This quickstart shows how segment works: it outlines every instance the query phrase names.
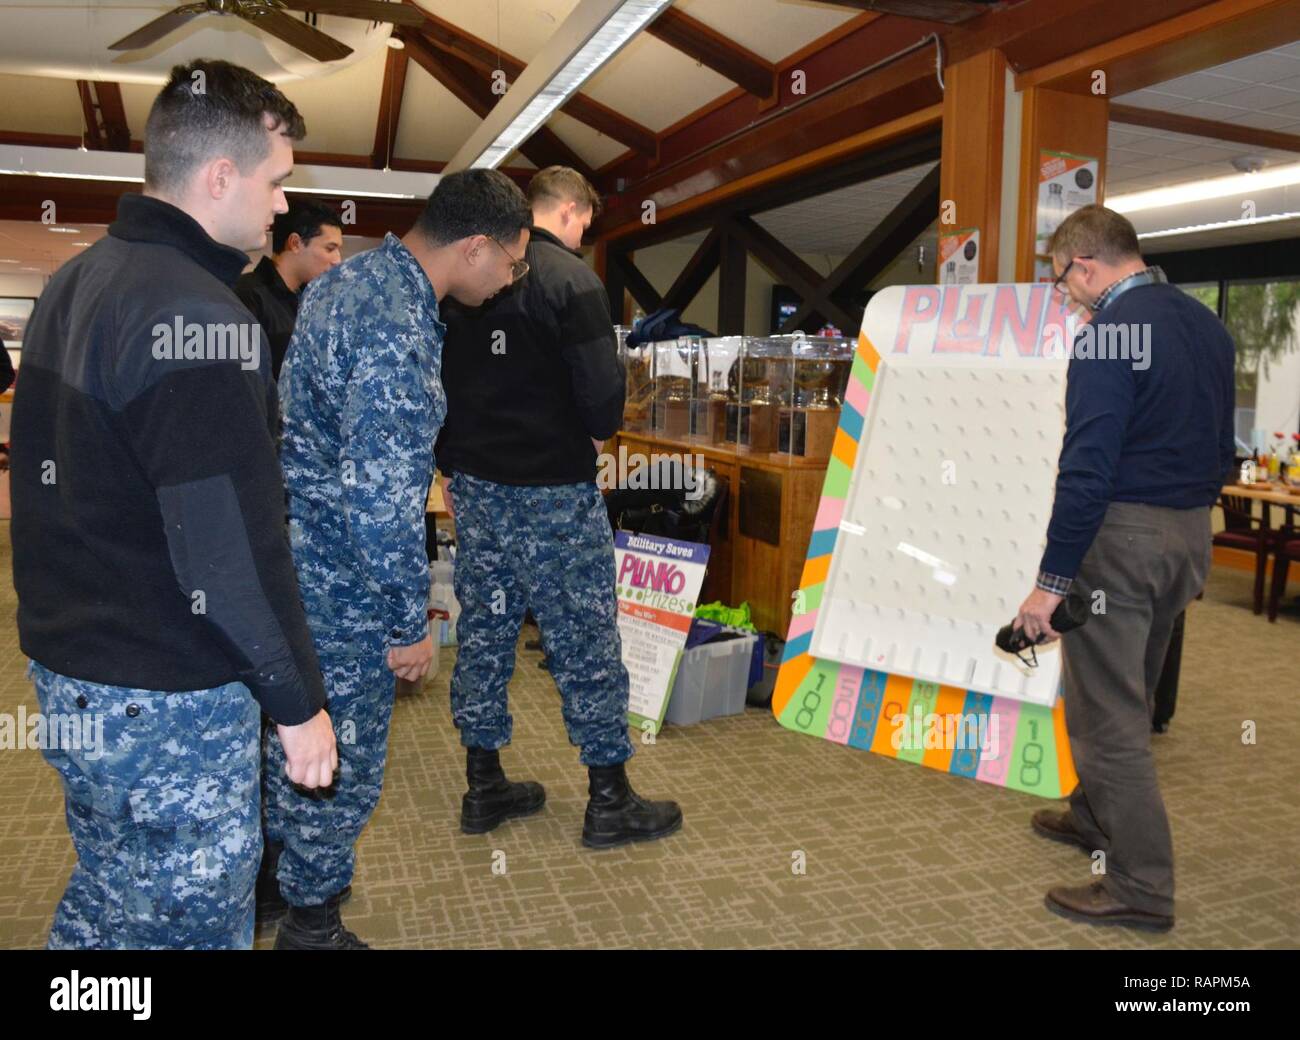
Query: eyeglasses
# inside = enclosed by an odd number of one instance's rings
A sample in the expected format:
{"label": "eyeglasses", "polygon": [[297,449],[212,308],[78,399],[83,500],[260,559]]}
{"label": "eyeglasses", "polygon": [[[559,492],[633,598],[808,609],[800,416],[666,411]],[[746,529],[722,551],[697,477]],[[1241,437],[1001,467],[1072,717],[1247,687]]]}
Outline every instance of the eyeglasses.
{"label": "eyeglasses", "polygon": [[1052,284],[1053,291],[1062,295],[1068,295],[1067,291],[1064,287],[1064,281],[1069,272],[1077,261],[1081,259],[1086,260],[1092,260],[1093,256],[1080,256],[1072,259],[1063,269],[1060,275],[1056,278]]}
{"label": "eyeglasses", "polygon": [[502,250],[511,261],[511,274],[512,282],[522,278],[529,272],[529,265],[526,260],[514,258],[510,253],[494,236],[487,236]]}

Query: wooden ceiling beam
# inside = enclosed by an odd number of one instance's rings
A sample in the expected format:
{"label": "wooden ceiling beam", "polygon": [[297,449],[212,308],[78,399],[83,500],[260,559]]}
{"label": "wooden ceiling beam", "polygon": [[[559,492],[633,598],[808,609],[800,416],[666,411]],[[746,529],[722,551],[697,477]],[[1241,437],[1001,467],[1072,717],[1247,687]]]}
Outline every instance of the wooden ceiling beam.
{"label": "wooden ceiling beam", "polygon": [[646,32],[735,83],[754,96],[767,99],[776,93],[776,66],[733,41],[704,23],[670,6],[646,28]]}
{"label": "wooden ceiling beam", "polygon": [[626,253],[620,252],[608,257],[621,271],[626,289],[647,314],[653,313],[663,305],[663,299],[653,285],[637,267],[630,256]]}
{"label": "wooden ceiling beam", "polygon": [[[448,52],[441,50],[415,32],[403,32],[402,37],[412,59],[446,88],[481,119],[485,118],[501,97],[493,93],[488,80],[477,67]],[[586,163],[549,128],[540,127],[518,150],[537,166],[564,165],[576,169],[590,180],[595,176]]]}
{"label": "wooden ceiling beam", "polygon": [[1141,107],[1111,103],[1108,118],[1113,122],[1237,143],[1251,147],[1273,149],[1300,153],[1300,135],[1256,128]]}
{"label": "wooden ceiling beam", "polygon": [[[419,8],[426,21],[420,30],[423,36],[437,47],[471,64],[489,77],[499,67],[510,82],[515,81],[526,66],[524,62],[423,9]],[[559,110],[569,116],[640,154],[652,156],[657,155],[658,139],[654,132],[615,110],[581,93],[575,93]]]}
{"label": "wooden ceiling beam", "polygon": [[1104,41],[1089,45],[1080,40],[1058,59],[1021,73],[1016,78],[1017,91],[1039,86],[1081,94],[1093,89],[1097,72],[1105,72],[1104,92],[1112,98],[1295,41],[1300,39],[1300,0],[1217,0],[1200,4],[1175,17],[1165,13],[1163,18],[1131,31],[1111,32]]}
{"label": "wooden ceiling beam", "polygon": [[825,288],[826,278],[750,217],[738,214],[727,223],[725,232],[741,243],[747,252],[774,275],[798,294],[806,307],[842,328],[851,329],[857,325],[847,310],[831,299]]}
{"label": "wooden ceiling beam", "polygon": [[395,143],[398,131],[409,57],[405,49],[399,50],[388,49],[382,83],[380,103],[377,115],[374,144],[370,158],[370,167],[380,169],[389,166],[395,153]]}
{"label": "wooden ceiling beam", "polygon": [[[0,175],[0,220],[40,221],[46,200],[55,200],[59,221],[65,224],[110,224],[116,219],[117,203],[123,194],[139,192],[140,185],[131,183],[20,175]],[[367,198],[356,199],[356,222],[346,229],[349,235],[381,237],[388,231],[403,233],[412,226],[424,207],[423,201]],[[312,196],[338,208],[347,197],[343,194],[336,196]]]}
{"label": "wooden ceiling beam", "polygon": [[914,19],[952,25],[968,21],[989,12],[990,1],[976,2],[972,0],[814,0],[831,6],[903,16]]}

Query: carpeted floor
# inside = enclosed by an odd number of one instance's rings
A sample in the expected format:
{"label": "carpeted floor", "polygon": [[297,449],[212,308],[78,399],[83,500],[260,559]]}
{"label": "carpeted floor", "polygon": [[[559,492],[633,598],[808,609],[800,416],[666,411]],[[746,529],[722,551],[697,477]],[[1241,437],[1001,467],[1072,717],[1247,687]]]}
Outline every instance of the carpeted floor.
{"label": "carpeted floor", "polygon": [[[522,644],[511,694],[516,739],[503,758],[510,775],[543,781],[550,797],[542,815],[475,838],[457,830],[464,758],[448,715],[448,684],[454,651],[442,650],[441,671],[421,697],[399,700],[394,714],[386,791],[361,844],[354,897],[345,908],[345,923],[379,947],[578,947],[591,948],[832,947],[1223,948],[1300,946],[1300,820],[1295,749],[1300,743],[1300,623],[1292,615],[1272,625],[1249,611],[1250,577],[1220,569],[1189,613],[1178,713],[1169,732],[1154,739],[1174,832],[1178,875],[1178,926],[1163,937],[1067,923],[1044,910],[1042,895],[1051,884],[1089,881],[1088,862],[1075,850],[1038,839],[1027,826],[1041,800],[785,731],[765,710],[662,733],[655,746],[641,746],[630,772],[642,794],[675,797],[685,809],[685,830],[664,842],[597,853],[579,844],[586,778],[564,733],[553,683]],[[0,753],[0,947],[39,947],[73,862],[57,779],[35,750]],[[0,711],[36,710],[15,630],[8,529],[4,521],[0,543]],[[1256,722],[1258,743],[1242,745],[1244,720]],[[791,872],[794,852],[806,855],[806,875]],[[257,946],[268,947],[275,935],[263,928]]]}

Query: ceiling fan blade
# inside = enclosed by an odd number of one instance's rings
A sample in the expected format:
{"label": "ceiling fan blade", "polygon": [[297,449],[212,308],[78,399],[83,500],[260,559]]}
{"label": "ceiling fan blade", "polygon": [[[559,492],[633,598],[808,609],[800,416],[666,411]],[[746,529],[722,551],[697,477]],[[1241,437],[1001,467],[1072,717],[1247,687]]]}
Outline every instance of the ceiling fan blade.
{"label": "ceiling fan blade", "polygon": [[239,9],[239,17],[320,61],[331,61],[343,58],[352,53],[352,49],[324,33],[291,16],[280,11],[265,9]]}
{"label": "ceiling fan blade", "polygon": [[149,22],[134,32],[109,45],[108,49],[116,51],[126,51],[146,48],[182,26],[202,13],[206,13],[206,7],[192,4],[190,7],[173,10]]}
{"label": "ceiling fan blade", "polygon": [[424,15],[413,6],[400,3],[389,3],[382,0],[282,0],[283,6],[293,10],[355,18],[401,25],[416,26],[424,22]]}

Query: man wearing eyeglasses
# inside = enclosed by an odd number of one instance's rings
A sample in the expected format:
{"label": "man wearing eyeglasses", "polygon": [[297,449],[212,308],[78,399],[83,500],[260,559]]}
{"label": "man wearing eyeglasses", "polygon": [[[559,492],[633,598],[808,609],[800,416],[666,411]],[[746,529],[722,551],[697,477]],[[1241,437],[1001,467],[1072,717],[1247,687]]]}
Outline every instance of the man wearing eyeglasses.
{"label": "man wearing eyeglasses", "polygon": [[[1164,931],[1174,926],[1173,846],[1150,747],[1153,698],[1175,621],[1205,582],[1210,560],[1210,510],[1233,463],[1234,344],[1219,319],[1202,304],[1167,283],[1161,268],[1145,266],[1134,227],[1122,215],[1100,206],[1087,206],[1065,219],[1049,243],[1058,290],[1091,319],[1073,341],[1066,389],[1066,429],[1059,462],[1054,505],[1036,587],[1022,605],[1016,622],[1031,638],[1056,639],[1050,617],[1068,593],[1090,610],[1087,623],[1062,635],[1065,717],[1079,782],[1064,813],[1045,809],[1033,815],[1032,828],[1043,837],[1080,847],[1105,868],[1090,885],[1053,887],[1045,897],[1048,910],[1081,922]],[[1136,335],[1146,344],[1141,351],[1128,349]]]}
{"label": "man wearing eyeglasses", "polygon": [[522,192],[499,171],[472,169],[448,175],[439,182],[415,225],[401,240],[389,233],[378,248],[359,254],[315,279],[306,289],[279,384],[283,423],[281,459],[287,493],[291,545],[303,603],[322,670],[339,749],[339,777],[330,797],[311,797],[281,777],[282,746],[271,734],[264,745],[267,838],[284,846],[277,864],[278,887],[290,909],[277,934],[276,949],[357,949],[366,946],[341,923],[339,907],[352,883],[356,842],[380,798],[396,677],[415,681],[427,673],[435,651],[426,621],[430,587],[423,509],[435,467],[433,448],[447,408],[439,374],[444,334],[440,310],[449,297],[474,307],[510,284],[528,237],[529,209]]}
{"label": "man wearing eyeglasses", "polygon": [[626,383],[604,287],[576,252],[600,199],[580,172],[554,166],[535,174],[528,191],[534,217],[527,252],[528,276],[481,310],[450,309],[443,372],[449,411],[438,446],[439,467],[448,475],[459,543],[453,582],[461,611],[457,626],[458,654],[451,685],[452,715],[467,752],[468,790],[462,802],[461,829],[484,834],[509,819],[540,812],[546,795],[540,784],[508,782],[498,756],[513,734],[507,699],[522,619],[529,607],[538,622],[550,672],[563,698],[563,716],[571,740],[589,771],[589,796],[582,841],[594,848],[662,838],[681,827],[681,811],[674,802],[647,802],[631,789],[623,766],[634,750],[628,736],[628,674],[621,660],[611,528],[595,477],[600,444],[620,428]]}

